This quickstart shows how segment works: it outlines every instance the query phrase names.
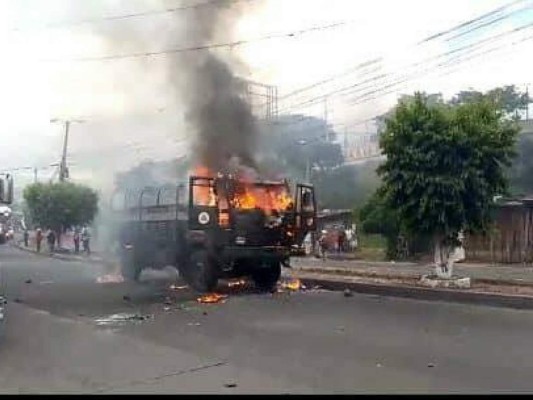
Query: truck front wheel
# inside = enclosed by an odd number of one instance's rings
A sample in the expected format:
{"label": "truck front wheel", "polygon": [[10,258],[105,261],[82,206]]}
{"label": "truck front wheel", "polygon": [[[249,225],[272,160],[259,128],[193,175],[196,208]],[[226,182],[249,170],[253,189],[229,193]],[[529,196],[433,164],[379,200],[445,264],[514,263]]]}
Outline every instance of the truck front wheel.
{"label": "truck front wheel", "polygon": [[262,291],[270,291],[274,289],[281,275],[281,263],[272,261],[268,263],[268,265],[256,270],[252,274],[252,278],[255,284],[256,288]]}
{"label": "truck front wheel", "polygon": [[208,250],[200,249],[193,252],[190,257],[187,274],[187,278],[193,289],[200,293],[204,293],[212,291],[216,288],[218,281],[217,270],[216,272],[215,264],[209,255],[207,251]]}

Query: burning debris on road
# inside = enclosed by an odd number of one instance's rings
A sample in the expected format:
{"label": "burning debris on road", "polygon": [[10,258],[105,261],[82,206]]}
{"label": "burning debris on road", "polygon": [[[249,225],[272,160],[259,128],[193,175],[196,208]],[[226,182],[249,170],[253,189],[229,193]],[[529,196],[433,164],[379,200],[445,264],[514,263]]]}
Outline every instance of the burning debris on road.
{"label": "burning debris on road", "polygon": [[202,303],[210,304],[219,303],[224,303],[227,299],[227,297],[229,296],[216,293],[209,293],[211,294],[206,294],[201,296],[197,298],[197,302]]}
{"label": "burning debris on road", "polygon": [[305,290],[306,288],[301,282],[299,279],[295,278],[287,281],[280,281],[278,285],[278,289],[282,289],[280,290],[287,289],[293,291]]}

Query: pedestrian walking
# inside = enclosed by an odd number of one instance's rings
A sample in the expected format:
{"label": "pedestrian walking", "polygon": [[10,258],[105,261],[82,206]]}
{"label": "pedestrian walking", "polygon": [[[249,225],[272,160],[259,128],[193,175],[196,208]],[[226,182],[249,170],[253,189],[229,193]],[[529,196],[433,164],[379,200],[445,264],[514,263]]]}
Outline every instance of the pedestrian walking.
{"label": "pedestrian walking", "polygon": [[80,249],[80,234],[78,228],[75,228],[73,239],[75,248],[75,253],[78,254]]}
{"label": "pedestrian walking", "polygon": [[36,246],[37,252],[40,252],[41,248],[41,243],[43,238],[43,234],[41,228],[38,228],[36,231]]}
{"label": "pedestrian walking", "polygon": [[86,226],[84,226],[81,233],[81,237],[83,244],[83,249],[89,256],[90,254],[90,232],[88,227]]}
{"label": "pedestrian walking", "polygon": [[47,240],[50,253],[53,253],[55,248],[56,236],[53,230],[52,229],[48,229],[47,236]]}
{"label": "pedestrian walking", "polygon": [[29,233],[27,229],[24,229],[23,235],[24,245],[26,247],[30,246],[29,245]]}

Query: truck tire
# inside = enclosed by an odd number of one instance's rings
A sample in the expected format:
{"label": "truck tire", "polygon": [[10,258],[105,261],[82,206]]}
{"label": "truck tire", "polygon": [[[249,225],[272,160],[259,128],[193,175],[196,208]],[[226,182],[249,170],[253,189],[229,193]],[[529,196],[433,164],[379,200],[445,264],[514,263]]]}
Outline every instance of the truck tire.
{"label": "truck tire", "polygon": [[278,262],[270,262],[268,267],[264,267],[260,269],[255,270],[252,274],[252,278],[257,289],[264,291],[272,291],[275,287],[281,275],[281,264]]}
{"label": "truck tire", "polygon": [[130,281],[138,281],[142,271],[142,267],[136,258],[134,251],[130,250],[123,250],[121,258],[121,273],[124,279]]}
{"label": "truck tire", "polygon": [[200,249],[193,252],[190,257],[186,277],[189,282],[188,282],[194,290],[200,293],[212,292],[216,287],[218,282],[218,278],[214,263],[209,256],[208,251],[203,249]]}

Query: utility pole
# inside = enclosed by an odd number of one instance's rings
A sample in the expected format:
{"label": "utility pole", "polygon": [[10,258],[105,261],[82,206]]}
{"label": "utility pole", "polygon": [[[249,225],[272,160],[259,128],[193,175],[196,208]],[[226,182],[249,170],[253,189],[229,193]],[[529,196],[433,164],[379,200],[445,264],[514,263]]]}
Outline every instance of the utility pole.
{"label": "utility pole", "polygon": [[59,119],[53,119],[49,122],[55,123],[54,122],[64,122],[64,139],[63,144],[62,155],[61,160],[59,164],[59,181],[62,182],[69,178],[69,174],[67,162],[68,137],[69,133],[70,125],[72,122],[76,122],[81,123],[85,121],[81,120],[65,120],[63,121]]}
{"label": "utility pole", "polygon": [[36,167],[33,168],[34,176],[34,183],[37,183],[38,179],[38,168]]}
{"label": "utility pole", "polygon": [[66,120],[65,123],[65,128],[64,139],[62,157],[60,165],[59,176],[59,180],[60,182],[64,182],[67,177],[68,179],[67,157],[68,135],[69,133],[70,121]]}

